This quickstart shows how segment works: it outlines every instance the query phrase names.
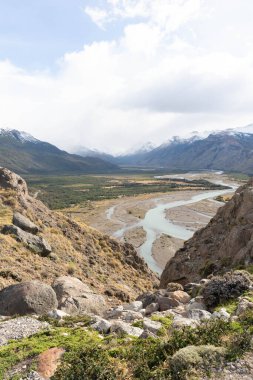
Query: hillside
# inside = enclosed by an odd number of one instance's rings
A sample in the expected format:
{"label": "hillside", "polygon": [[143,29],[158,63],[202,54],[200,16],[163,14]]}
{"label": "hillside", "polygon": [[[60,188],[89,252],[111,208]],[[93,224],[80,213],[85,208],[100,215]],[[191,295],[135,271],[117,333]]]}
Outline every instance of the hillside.
{"label": "hillside", "polygon": [[[29,195],[25,180],[6,169],[0,169],[1,226],[0,233],[1,252],[0,265],[0,380],[84,380],[187,380],[191,379],[202,380],[249,380],[253,377],[252,332],[253,312],[253,284],[252,267],[228,272],[232,255],[239,255],[246,265],[250,265],[251,249],[249,234],[252,223],[252,182],[239,190],[232,203],[228,203],[217,216],[217,224],[222,218],[221,233],[233,235],[233,228],[238,229],[241,222],[244,237],[241,241],[241,248],[236,243],[236,235],[228,247],[228,262],[223,261],[223,275],[204,277],[209,273],[204,273],[196,278],[195,272],[191,271],[184,286],[175,282],[162,283],[163,288],[157,289],[157,279],[129,244],[120,244],[94,230],[48,210],[43,204]],[[187,244],[195,243],[195,251],[191,258],[195,264],[194,254],[200,263],[205,257],[204,252],[197,254],[198,240],[191,239]],[[212,230],[213,240],[218,242],[222,239],[217,228]],[[189,258],[184,257],[183,264],[189,265]]]}
{"label": "hillside", "polygon": [[4,225],[12,225],[13,213],[17,211],[39,227],[39,236],[45,240],[51,247],[51,251],[40,254],[34,253],[34,249],[29,249],[29,245],[34,245],[33,241],[27,243],[23,236],[15,238],[14,233],[1,234],[0,281],[0,288],[18,281],[26,281],[31,279],[42,280],[46,282],[50,282],[59,275],[73,274],[91,286],[97,293],[110,295],[114,299],[128,300],[136,296],[141,291],[152,289],[157,277],[148,269],[146,264],[139,258],[131,245],[127,244],[120,244],[114,240],[85,225],[81,225],[62,215],[51,211],[42,203],[29,195],[25,181],[20,177],[6,169],[0,169],[0,228]]}
{"label": "hillside", "polygon": [[252,226],[253,216],[253,182],[251,179],[246,185],[242,186],[236,191],[234,196],[224,206],[220,208],[215,216],[211,220],[206,227],[197,231],[192,238],[185,242],[184,247],[176,252],[175,256],[168,262],[161,276],[161,286],[166,287],[167,283],[174,281],[183,283],[199,281],[202,277],[223,272],[233,268],[242,268],[247,267],[253,264],[252,248],[253,244],[253,230]]}
{"label": "hillside", "polygon": [[59,149],[53,145],[36,139],[30,135],[16,130],[2,130],[0,132],[0,166],[7,167],[20,174],[71,174],[100,173],[114,172],[119,169],[116,165],[95,157],[83,157],[65,152]]}

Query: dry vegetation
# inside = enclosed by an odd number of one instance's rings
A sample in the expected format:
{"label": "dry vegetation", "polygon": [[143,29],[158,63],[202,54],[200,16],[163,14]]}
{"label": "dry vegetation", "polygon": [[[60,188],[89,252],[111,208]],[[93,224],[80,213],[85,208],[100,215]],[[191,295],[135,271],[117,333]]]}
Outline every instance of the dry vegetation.
{"label": "dry vegetation", "polygon": [[48,241],[52,248],[52,253],[47,257],[42,257],[34,253],[23,244],[16,241],[14,237],[0,234],[1,253],[0,262],[0,288],[18,281],[38,279],[51,284],[56,276],[69,274],[79,278],[89,285],[96,291],[124,301],[134,298],[138,294],[152,288],[157,282],[155,275],[150,272],[146,265],[137,255],[133,247],[128,244],[123,245],[91,228],[84,224],[77,223],[61,214],[51,211],[39,201],[29,196],[24,200],[19,199],[15,192],[7,190],[2,190],[0,196],[0,226],[11,223],[14,209],[21,212],[40,227],[40,235]]}

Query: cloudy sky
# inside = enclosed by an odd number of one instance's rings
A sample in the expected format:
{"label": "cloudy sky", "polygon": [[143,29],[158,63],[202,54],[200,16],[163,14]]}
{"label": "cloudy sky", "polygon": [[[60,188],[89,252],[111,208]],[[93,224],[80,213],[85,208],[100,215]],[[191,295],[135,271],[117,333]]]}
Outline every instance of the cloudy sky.
{"label": "cloudy sky", "polygon": [[148,141],[160,143],[175,135],[185,135],[193,131],[221,129],[246,125],[253,122],[253,0],[29,0],[0,0],[0,128],[13,128],[26,131],[43,140],[48,141],[66,149],[81,145],[116,153]]}

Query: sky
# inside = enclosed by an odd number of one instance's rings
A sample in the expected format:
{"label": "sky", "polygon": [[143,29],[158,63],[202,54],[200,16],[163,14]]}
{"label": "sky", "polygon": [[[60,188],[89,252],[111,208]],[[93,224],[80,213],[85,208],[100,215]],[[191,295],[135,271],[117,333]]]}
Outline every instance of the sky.
{"label": "sky", "polygon": [[0,0],[0,127],[23,130],[42,140],[50,142],[71,152],[75,147],[84,146],[114,153],[119,153],[150,141],[159,145],[175,135],[188,136],[193,131],[217,130],[242,126],[253,122],[253,0],[35,0]]}

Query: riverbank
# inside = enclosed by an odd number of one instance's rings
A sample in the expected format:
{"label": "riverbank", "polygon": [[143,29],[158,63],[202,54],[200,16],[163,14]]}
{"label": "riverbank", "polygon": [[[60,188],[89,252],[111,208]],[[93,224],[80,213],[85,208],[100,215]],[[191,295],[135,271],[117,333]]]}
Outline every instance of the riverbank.
{"label": "riverbank", "polygon": [[[150,267],[160,274],[167,262],[182,245],[185,240],[191,237],[196,230],[205,226],[223,203],[213,199],[221,194],[231,193],[233,190],[204,191],[202,190],[180,190],[174,192],[142,195],[117,199],[100,201],[101,202],[90,202],[88,206],[71,211],[70,215],[77,220],[83,223],[86,223],[99,230],[120,240],[131,243],[144,258]],[[189,173],[183,176],[188,179],[196,179],[203,178],[218,183],[224,183],[236,187],[238,183],[235,184],[230,178],[220,173]]]}

